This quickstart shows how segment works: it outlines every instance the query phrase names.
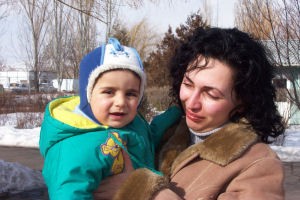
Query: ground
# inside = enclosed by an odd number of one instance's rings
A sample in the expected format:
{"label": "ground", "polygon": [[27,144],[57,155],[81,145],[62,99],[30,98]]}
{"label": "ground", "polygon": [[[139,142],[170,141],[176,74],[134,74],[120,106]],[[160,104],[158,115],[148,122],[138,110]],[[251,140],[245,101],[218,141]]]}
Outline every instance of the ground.
{"label": "ground", "polygon": [[[18,162],[21,164],[29,167],[36,170],[41,170],[43,166],[43,160],[40,154],[38,149],[34,148],[9,147],[0,146],[0,159],[9,162]],[[286,196],[285,200],[294,200],[299,199],[300,193],[300,162],[284,162],[285,175],[286,175],[284,186],[285,186]],[[0,199],[9,200],[17,200],[26,199],[23,194],[19,195],[3,197],[0,196]],[[40,196],[41,190],[37,190],[39,191],[34,191],[29,194],[35,194]],[[42,199],[47,200],[47,197]],[[44,196],[46,195],[41,195]]]}

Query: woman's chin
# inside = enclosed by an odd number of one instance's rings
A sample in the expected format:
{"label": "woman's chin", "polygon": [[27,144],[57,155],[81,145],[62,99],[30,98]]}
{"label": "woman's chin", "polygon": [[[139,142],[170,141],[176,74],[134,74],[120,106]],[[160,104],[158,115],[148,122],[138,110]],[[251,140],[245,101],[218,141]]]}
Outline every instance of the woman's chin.
{"label": "woman's chin", "polygon": [[204,128],[205,129],[201,124],[193,122],[193,121],[187,119],[186,122],[188,127],[194,131],[197,132],[203,132]]}

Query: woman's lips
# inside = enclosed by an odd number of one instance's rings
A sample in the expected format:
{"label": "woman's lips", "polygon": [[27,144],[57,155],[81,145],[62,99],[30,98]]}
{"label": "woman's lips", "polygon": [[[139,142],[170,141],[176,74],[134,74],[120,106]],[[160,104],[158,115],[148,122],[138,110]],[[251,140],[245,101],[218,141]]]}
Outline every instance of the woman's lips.
{"label": "woman's lips", "polygon": [[204,118],[205,117],[197,116],[197,115],[190,113],[192,112],[186,111],[186,117],[190,120],[194,122],[201,122]]}

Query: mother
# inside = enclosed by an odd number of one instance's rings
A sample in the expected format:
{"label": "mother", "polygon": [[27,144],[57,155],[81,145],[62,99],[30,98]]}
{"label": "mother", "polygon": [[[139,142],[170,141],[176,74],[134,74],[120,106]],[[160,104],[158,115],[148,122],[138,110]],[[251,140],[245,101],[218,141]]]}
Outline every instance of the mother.
{"label": "mother", "polygon": [[274,68],[270,61],[268,53],[258,41],[256,41],[247,34],[236,29],[230,29],[212,28],[206,29],[198,28],[189,39],[180,44],[172,61],[172,67],[171,74],[173,78],[172,94],[179,102],[185,112],[185,116],[180,123],[168,131],[167,135],[171,136],[160,152],[159,163],[160,169],[165,175],[164,178],[145,169],[139,169],[130,174],[115,195],[113,199],[212,199],[233,200],[237,199],[274,200],[284,199],[283,180],[283,169],[281,161],[266,143],[275,138],[284,132],[284,127],[275,105],[275,90],[272,84],[272,79],[274,75]]}

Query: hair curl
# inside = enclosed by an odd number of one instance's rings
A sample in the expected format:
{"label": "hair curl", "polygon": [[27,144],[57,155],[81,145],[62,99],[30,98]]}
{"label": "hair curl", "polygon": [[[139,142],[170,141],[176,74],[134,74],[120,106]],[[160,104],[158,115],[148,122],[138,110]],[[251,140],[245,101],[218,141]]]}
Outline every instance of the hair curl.
{"label": "hair curl", "polygon": [[[194,32],[187,40],[181,41],[170,63],[170,73],[172,80],[172,86],[170,93],[175,101],[180,104],[179,93],[180,88],[183,77],[187,70],[188,65],[200,55],[205,57],[205,59],[213,58],[225,63],[235,71],[233,91],[234,90],[237,97],[242,103],[241,107],[237,107],[231,113],[229,121],[236,122],[245,117],[264,143],[271,143],[271,138],[275,138],[283,133],[285,129],[282,119],[277,110],[275,103],[275,89],[272,83],[274,75],[274,67],[270,61],[270,52],[266,50],[260,42],[255,40],[247,34],[235,28],[231,29],[213,28],[197,28]],[[234,111],[239,110],[238,113]]]}

